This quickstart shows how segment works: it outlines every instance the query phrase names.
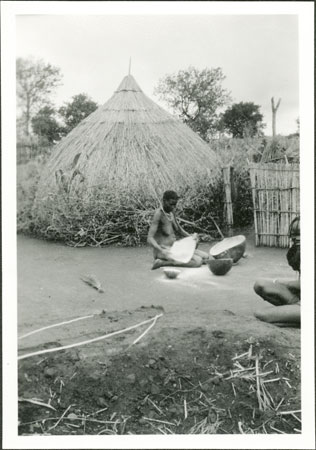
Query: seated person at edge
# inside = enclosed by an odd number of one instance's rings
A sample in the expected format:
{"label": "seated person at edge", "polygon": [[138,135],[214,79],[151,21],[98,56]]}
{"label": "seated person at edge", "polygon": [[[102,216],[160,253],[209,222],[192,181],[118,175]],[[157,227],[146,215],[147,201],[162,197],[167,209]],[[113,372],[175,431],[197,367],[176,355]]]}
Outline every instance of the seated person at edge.
{"label": "seated person at edge", "polygon": [[[179,198],[176,192],[172,191],[167,191],[163,193],[162,207],[156,210],[148,233],[147,241],[153,248],[154,259],[155,259],[152,270],[165,266],[198,267],[200,267],[208,258],[208,254],[199,250],[195,250],[193,257],[188,263],[184,263],[178,262],[172,259],[169,254],[171,247],[176,240],[176,233],[180,234],[182,237],[186,237],[190,236],[179,224],[174,213],[175,208]],[[198,236],[196,233],[192,236],[196,239],[196,244],[198,244]]]}
{"label": "seated person at edge", "polygon": [[255,292],[266,301],[275,306],[255,313],[256,317],[261,320],[267,322],[280,326],[300,326],[300,231],[299,227],[300,221],[299,216],[292,221],[290,226],[289,233],[292,244],[287,253],[287,260],[292,269],[298,272],[298,279],[293,279],[289,280],[277,279],[271,280],[263,279],[256,281],[254,288]]}

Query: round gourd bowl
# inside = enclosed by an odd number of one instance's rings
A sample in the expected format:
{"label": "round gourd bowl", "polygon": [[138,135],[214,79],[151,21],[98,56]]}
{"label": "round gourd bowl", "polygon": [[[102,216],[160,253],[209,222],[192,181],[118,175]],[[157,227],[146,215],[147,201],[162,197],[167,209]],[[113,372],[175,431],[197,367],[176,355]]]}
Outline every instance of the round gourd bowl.
{"label": "round gourd bowl", "polygon": [[166,277],[170,279],[176,279],[181,272],[182,271],[175,269],[171,269],[167,268],[163,270],[163,271]]}
{"label": "round gourd bowl", "polygon": [[209,254],[216,259],[232,258],[234,263],[235,263],[244,255],[246,247],[246,238],[242,235],[238,235],[230,238],[226,238],[214,245],[210,250]]}
{"label": "round gourd bowl", "polygon": [[233,264],[233,259],[231,258],[226,258],[222,259],[209,259],[207,263],[210,270],[214,275],[224,275],[229,272]]}

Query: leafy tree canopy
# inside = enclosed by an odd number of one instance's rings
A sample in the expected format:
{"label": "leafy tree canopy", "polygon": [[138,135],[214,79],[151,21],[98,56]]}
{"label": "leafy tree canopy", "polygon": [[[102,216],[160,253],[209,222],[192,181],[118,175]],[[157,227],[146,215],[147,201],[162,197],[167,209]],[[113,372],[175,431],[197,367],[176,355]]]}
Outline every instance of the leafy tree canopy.
{"label": "leafy tree canopy", "polygon": [[252,102],[241,102],[234,104],[225,111],[222,116],[220,122],[220,130],[229,132],[234,137],[242,138],[245,137],[252,137],[262,135],[262,129],[266,126],[262,123],[263,117],[259,110],[261,106],[256,105]]}
{"label": "leafy tree canopy", "polygon": [[207,141],[217,128],[219,110],[230,102],[230,94],[221,86],[225,78],[221,68],[216,68],[199,70],[191,65],[189,68],[172,75],[167,75],[160,80],[154,92],[162,100],[166,102],[173,112],[179,115],[181,119],[204,139]]}
{"label": "leafy tree canopy", "polygon": [[16,63],[16,87],[18,104],[21,108],[23,121],[25,125],[25,134],[28,136],[30,132],[30,127],[31,119],[41,106],[49,103],[50,97],[54,91],[61,83],[62,76],[60,72],[60,69],[40,59],[28,58],[17,58]]}
{"label": "leafy tree canopy", "polygon": [[67,134],[85,118],[93,112],[98,108],[98,104],[89,98],[87,94],[82,93],[77,95],[73,96],[71,101],[67,103],[59,109],[59,113],[62,117],[65,123],[64,134]]}
{"label": "leafy tree canopy", "polygon": [[32,119],[32,124],[33,132],[42,139],[42,141],[49,144],[53,144],[61,138],[62,131],[62,127],[58,122],[56,118],[56,110],[51,106],[47,105],[40,109],[37,113]]}

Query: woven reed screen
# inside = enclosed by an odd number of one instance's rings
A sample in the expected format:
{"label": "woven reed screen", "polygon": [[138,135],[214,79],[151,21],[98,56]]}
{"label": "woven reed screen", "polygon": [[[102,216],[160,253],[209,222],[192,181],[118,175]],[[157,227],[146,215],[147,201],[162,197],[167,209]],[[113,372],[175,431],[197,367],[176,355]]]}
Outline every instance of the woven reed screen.
{"label": "woven reed screen", "polygon": [[292,220],[299,214],[300,210],[299,164],[283,164],[267,163],[265,164],[251,164],[249,168],[251,183],[254,212],[255,234],[256,246],[284,247],[288,247],[290,243],[288,235],[289,226]]}

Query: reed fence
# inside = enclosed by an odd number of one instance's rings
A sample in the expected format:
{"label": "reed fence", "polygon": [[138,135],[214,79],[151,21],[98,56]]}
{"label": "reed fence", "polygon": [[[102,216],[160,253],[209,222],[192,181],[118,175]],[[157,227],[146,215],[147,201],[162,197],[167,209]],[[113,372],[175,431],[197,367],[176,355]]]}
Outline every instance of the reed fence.
{"label": "reed fence", "polygon": [[300,213],[300,203],[299,164],[283,164],[267,163],[265,164],[251,164],[249,168],[250,174],[253,203],[255,231],[255,240],[256,246],[262,246],[279,247],[283,248],[288,247],[290,243],[288,234],[290,222]]}

